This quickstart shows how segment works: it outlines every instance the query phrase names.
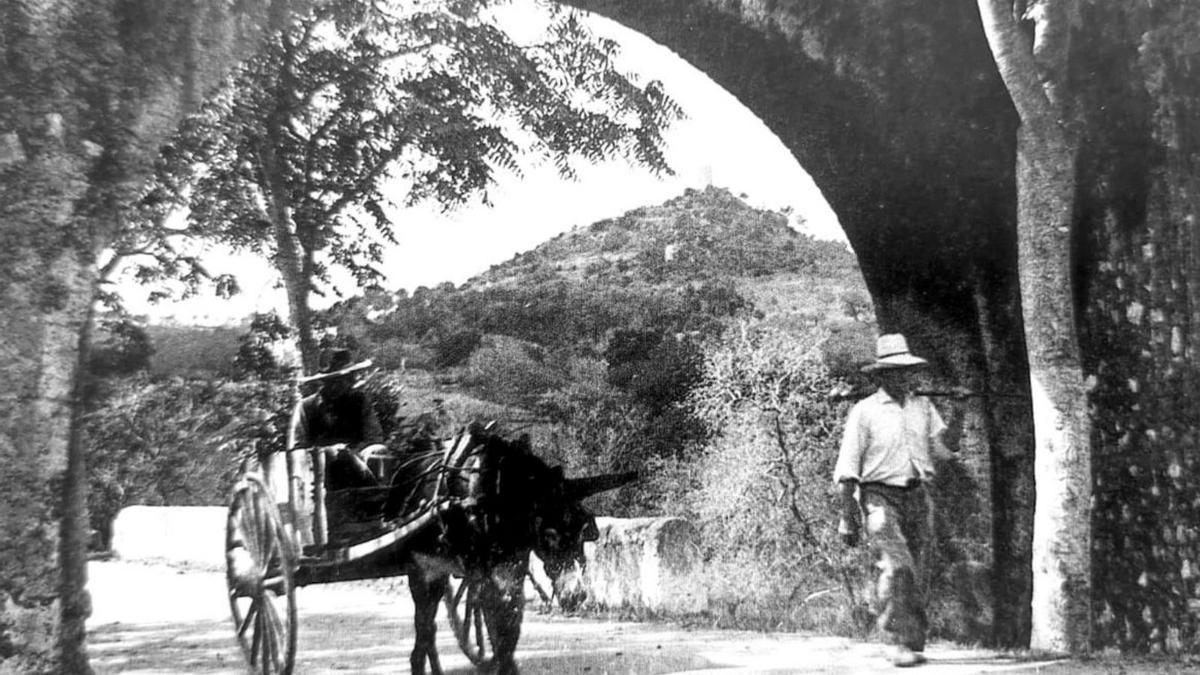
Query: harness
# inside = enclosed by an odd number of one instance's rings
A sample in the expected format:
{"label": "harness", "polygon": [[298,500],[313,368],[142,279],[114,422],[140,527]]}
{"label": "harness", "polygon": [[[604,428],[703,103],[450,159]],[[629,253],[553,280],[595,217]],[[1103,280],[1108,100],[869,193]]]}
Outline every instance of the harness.
{"label": "harness", "polygon": [[[433,458],[435,452],[438,456],[431,463],[412,476],[405,476],[399,486],[410,486],[397,515],[404,520],[420,516],[432,510],[436,510],[438,520],[443,521],[448,513],[457,507],[461,510],[474,510],[480,500],[470,482],[480,473],[480,469],[468,466],[470,461],[484,446],[470,430],[464,429],[451,438],[441,440],[440,448],[409,457],[400,464],[400,471],[407,465],[415,465]],[[466,476],[468,481],[465,492],[455,482],[461,483]],[[429,490],[427,499],[422,493],[425,489]]]}

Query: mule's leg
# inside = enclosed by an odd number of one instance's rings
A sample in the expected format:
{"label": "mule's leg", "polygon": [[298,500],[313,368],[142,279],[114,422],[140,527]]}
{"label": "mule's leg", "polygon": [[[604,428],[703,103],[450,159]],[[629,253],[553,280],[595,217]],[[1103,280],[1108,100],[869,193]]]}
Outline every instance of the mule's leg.
{"label": "mule's leg", "polygon": [[427,661],[432,675],[442,675],[436,647],[436,615],[439,603],[446,589],[447,580],[444,576],[427,581],[420,572],[408,574],[408,582],[415,608],[414,618],[415,634],[415,643],[410,659],[411,671],[413,675],[424,675]]}
{"label": "mule's leg", "polygon": [[494,666],[496,675],[519,675],[515,660],[515,651],[520,636],[524,605],[524,578],[528,567],[525,561],[502,564],[493,569],[488,583],[483,585],[481,599],[485,609],[485,617],[491,637],[495,656]]}

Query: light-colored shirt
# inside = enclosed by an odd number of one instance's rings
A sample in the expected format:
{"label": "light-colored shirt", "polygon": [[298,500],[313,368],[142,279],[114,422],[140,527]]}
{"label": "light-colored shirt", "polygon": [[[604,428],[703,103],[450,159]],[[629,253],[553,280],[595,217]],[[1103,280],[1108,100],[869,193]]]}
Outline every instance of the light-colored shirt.
{"label": "light-colored shirt", "polygon": [[848,416],[834,475],[835,484],[850,479],[858,481],[903,486],[914,478],[925,480],[934,475],[933,457],[949,455],[940,438],[947,427],[941,416],[928,398],[909,394],[902,404],[881,389],[855,404]]}

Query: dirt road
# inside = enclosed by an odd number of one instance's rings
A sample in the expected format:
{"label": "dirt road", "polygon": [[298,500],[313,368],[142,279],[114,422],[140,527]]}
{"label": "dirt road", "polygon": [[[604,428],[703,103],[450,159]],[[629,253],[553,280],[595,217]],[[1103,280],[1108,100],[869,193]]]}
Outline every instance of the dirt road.
{"label": "dirt road", "polygon": [[[841,638],[784,634],[688,630],[666,624],[609,622],[542,614],[527,612],[517,658],[525,675],[654,675],[670,673],[896,673],[883,659],[880,646]],[[117,673],[166,675],[178,673],[243,674],[242,656],[232,634],[222,573],[214,571],[186,571],[162,565],[111,561],[90,563],[89,572],[94,611],[89,623],[91,660],[98,675]],[[300,675],[330,673],[407,673],[412,639],[412,607],[402,582],[394,580],[335,584],[298,589],[300,623],[297,671]],[[1060,667],[1016,662],[992,652],[934,644],[927,653],[931,662],[918,670],[924,675],[1060,672]],[[439,620],[439,649],[447,675],[474,673],[443,621]]]}

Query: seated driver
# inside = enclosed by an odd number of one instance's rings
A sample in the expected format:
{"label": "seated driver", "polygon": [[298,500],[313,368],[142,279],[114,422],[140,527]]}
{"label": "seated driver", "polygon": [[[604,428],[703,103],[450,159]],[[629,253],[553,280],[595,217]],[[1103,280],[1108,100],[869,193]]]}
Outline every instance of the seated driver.
{"label": "seated driver", "polygon": [[322,356],[323,365],[317,374],[301,378],[300,382],[318,382],[320,387],[315,393],[300,400],[293,413],[289,433],[289,448],[293,450],[326,448],[329,455],[326,472],[326,485],[330,490],[376,486],[377,482],[363,459],[386,451],[382,430],[371,404],[364,392],[356,388],[358,373],[372,365],[369,359],[355,364],[349,349],[335,349]]}

